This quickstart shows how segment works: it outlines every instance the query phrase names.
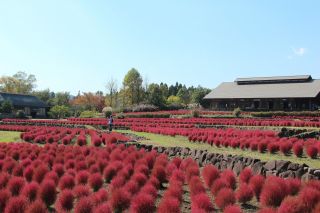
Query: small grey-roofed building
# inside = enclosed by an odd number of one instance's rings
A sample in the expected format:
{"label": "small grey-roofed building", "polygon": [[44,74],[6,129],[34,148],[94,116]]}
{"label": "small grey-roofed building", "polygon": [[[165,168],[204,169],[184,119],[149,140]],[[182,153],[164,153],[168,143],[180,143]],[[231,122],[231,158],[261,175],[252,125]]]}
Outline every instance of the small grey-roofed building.
{"label": "small grey-roofed building", "polygon": [[14,111],[22,110],[24,111],[26,116],[31,116],[35,118],[42,118],[46,117],[47,112],[48,108],[49,108],[47,104],[35,96],[30,95],[18,94],[10,93],[0,92],[0,105],[3,101],[7,100],[11,102],[14,108]]}
{"label": "small grey-roofed building", "polygon": [[320,79],[314,79],[309,75],[300,75],[296,76],[283,76],[267,77],[245,78],[238,78],[233,82],[226,82],[222,83],[203,98],[210,101],[211,108],[215,110],[232,110],[239,107],[243,110],[253,111],[273,110],[284,110],[288,111],[299,110],[314,110],[319,108],[320,104]]}

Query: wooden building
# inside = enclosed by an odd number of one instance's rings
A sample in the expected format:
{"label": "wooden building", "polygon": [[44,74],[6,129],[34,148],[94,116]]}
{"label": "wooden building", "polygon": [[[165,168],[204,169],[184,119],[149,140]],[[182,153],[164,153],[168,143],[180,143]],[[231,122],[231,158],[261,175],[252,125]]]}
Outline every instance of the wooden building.
{"label": "wooden building", "polygon": [[45,118],[47,114],[48,106],[48,105],[39,99],[35,96],[30,95],[18,94],[0,92],[0,104],[4,101],[6,100],[11,102],[13,106],[14,110],[14,113],[19,110],[23,110],[26,116],[30,116],[36,118]]}
{"label": "wooden building", "polygon": [[252,111],[259,111],[282,110],[287,111],[310,110],[315,110],[319,108],[320,104],[320,80],[314,79],[309,75],[301,75],[297,76],[287,76],[267,77],[245,78],[238,78],[233,82],[225,82],[220,84],[220,85],[207,95],[204,98],[209,100],[211,108],[215,110],[232,110],[239,107],[243,110]]}

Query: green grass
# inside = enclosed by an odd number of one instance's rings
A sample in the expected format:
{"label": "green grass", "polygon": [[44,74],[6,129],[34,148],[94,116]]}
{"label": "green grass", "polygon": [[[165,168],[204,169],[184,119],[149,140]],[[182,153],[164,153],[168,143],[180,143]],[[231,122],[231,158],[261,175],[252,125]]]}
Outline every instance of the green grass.
{"label": "green grass", "polygon": [[263,161],[278,160],[286,160],[295,163],[303,164],[304,163],[313,168],[320,168],[320,159],[313,159],[306,157],[299,158],[294,155],[286,156],[281,153],[270,154],[268,153],[261,153],[257,151],[243,150],[236,148],[237,149],[222,147],[218,147],[203,143],[197,143],[189,142],[187,138],[182,136],[177,136],[173,137],[150,133],[140,132],[136,132],[128,130],[117,130],[118,132],[125,133],[131,133],[147,138],[147,140],[143,140],[138,142],[145,144],[158,146],[171,147],[176,146],[183,147],[187,147],[191,149],[198,149],[207,150],[210,152],[216,153],[236,155],[245,157],[249,157],[259,159]]}
{"label": "green grass", "polygon": [[15,142],[20,141],[20,132],[8,131],[0,131],[0,142]]}

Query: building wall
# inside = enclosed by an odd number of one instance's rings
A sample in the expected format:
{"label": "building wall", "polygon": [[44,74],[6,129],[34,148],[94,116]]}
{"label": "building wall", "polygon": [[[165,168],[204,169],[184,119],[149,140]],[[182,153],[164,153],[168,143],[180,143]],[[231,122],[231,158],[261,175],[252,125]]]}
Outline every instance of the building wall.
{"label": "building wall", "polygon": [[308,98],[292,99],[288,98],[282,98],[280,99],[228,99],[212,100],[210,105],[211,109],[216,110],[232,110],[239,107],[243,110],[252,111],[270,111],[274,110],[274,111],[278,110],[283,111],[281,110],[288,111],[311,110],[316,110],[320,105],[319,97],[314,99]]}

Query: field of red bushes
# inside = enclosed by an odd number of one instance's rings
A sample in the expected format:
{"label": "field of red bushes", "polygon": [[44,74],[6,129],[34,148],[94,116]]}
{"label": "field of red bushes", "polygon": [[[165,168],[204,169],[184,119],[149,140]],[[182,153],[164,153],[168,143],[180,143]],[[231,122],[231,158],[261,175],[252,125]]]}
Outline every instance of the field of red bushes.
{"label": "field of red bushes", "polygon": [[260,175],[254,175],[250,169],[243,170],[238,178],[231,170],[220,171],[210,164],[201,169],[196,162],[189,158],[183,160],[179,158],[170,159],[164,154],[158,154],[154,151],[148,152],[142,149],[138,150],[132,146],[109,144],[104,148],[92,146],[70,146],[54,143],[41,146],[28,143],[5,143],[0,145],[0,211],[5,213],[34,212],[125,212],[212,212],[218,210],[225,212],[241,212],[245,205],[261,212],[320,212],[320,181],[303,182],[298,179],[284,179],[272,176],[266,178]]}

